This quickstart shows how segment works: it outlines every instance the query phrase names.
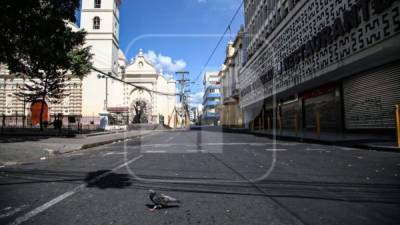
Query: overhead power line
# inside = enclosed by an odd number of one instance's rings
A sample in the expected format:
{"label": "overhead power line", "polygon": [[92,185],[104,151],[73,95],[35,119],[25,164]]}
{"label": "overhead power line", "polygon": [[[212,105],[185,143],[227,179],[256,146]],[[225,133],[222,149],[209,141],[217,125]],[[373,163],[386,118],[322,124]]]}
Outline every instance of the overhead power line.
{"label": "overhead power line", "polygon": [[144,90],[150,92],[161,95],[172,96],[178,96],[182,95],[180,93],[176,93],[174,94],[161,92],[148,89],[148,88],[133,84],[125,81],[110,74],[104,72],[99,69],[96,68],[92,66],[91,68],[92,70],[97,72],[107,77],[112,79],[123,83],[134,87],[140,90]]}
{"label": "overhead power line", "polygon": [[202,69],[198,75],[195,80],[195,82],[198,82],[198,80],[202,75],[203,74],[206,67],[207,67],[214,55],[222,41],[228,31],[230,32],[231,30],[231,26],[233,23],[236,17],[239,13],[244,4],[244,1],[242,0],[241,3],[237,9],[235,13],[229,23],[224,32],[221,36],[215,47],[211,53]]}

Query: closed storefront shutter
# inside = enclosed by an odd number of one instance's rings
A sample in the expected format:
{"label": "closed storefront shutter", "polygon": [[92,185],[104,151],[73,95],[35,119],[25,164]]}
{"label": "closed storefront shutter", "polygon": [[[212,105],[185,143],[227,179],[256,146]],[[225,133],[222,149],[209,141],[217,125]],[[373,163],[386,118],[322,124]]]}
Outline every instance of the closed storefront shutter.
{"label": "closed storefront shutter", "polygon": [[281,105],[282,127],[282,128],[286,129],[290,129],[294,128],[296,119],[295,118],[298,113],[299,109],[299,105],[298,101],[292,101],[292,102],[284,104]]}
{"label": "closed storefront shutter", "polygon": [[343,83],[344,106],[345,114],[345,123],[346,129],[391,129],[395,128],[395,105],[400,103],[400,62],[357,75],[347,79]]}
{"label": "closed storefront shutter", "polygon": [[334,131],[339,130],[341,126],[340,119],[340,110],[339,97],[333,89],[332,91],[322,95],[306,99],[304,99],[303,107],[304,107],[303,111],[304,115],[304,124],[305,128],[316,128],[317,114],[319,111],[320,115],[321,130],[330,130]]}

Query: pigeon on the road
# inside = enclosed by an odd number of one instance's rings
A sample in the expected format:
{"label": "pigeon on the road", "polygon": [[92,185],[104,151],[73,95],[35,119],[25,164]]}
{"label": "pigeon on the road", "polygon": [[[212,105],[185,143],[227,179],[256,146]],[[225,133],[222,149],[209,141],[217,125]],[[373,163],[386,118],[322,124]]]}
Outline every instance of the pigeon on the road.
{"label": "pigeon on the road", "polygon": [[171,203],[180,203],[180,201],[172,197],[165,195],[161,193],[158,193],[153,190],[149,190],[149,196],[150,200],[154,203],[154,207],[150,210],[153,211],[156,209],[164,207]]}

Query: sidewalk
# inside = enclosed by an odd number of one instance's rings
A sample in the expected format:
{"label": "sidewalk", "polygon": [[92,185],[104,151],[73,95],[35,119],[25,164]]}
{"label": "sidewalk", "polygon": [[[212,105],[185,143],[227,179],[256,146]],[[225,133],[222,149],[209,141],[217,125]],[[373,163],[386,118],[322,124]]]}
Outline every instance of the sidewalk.
{"label": "sidewalk", "polygon": [[[281,132],[277,131],[275,135],[276,138],[301,142],[318,143],[323,144],[343,146],[360,148],[372,150],[388,151],[395,152],[400,152],[400,148],[397,148],[395,138],[389,135],[370,134],[346,133],[325,132],[321,132],[319,139],[314,131],[300,131],[296,134],[294,131],[284,130]],[[272,137],[274,136],[272,131],[264,130],[257,130],[251,131],[248,129],[238,129],[226,128],[225,131],[230,132],[242,132],[257,135]]]}
{"label": "sidewalk", "polygon": [[15,140],[11,137],[4,137],[0,141],[0,166],[35,161],[39,160],[44,157],[46,158],[53,157],[56,155],[68,153],[94,147],[128,139],[149,134],[153,132],[152,130],[134,130],[132,131],[113,133],[105,133],[96,135],[75,137],[76,138],[65,138],[53,137],[49,138],[45,137],[29,137],[15,138]]}

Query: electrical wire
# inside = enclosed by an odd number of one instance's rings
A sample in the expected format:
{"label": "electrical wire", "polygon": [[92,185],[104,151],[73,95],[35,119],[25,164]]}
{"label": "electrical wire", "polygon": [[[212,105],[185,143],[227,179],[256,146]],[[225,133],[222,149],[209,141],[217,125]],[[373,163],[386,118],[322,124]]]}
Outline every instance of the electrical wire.
{"label": "electrical wire", "polygon": [[173,94],[171,93],[167,93],[151,90],[145,87],[139,86],[125,81],[121,79],[104,72],[99,69],[96,68],[92,66],[91,68],[92,70],[97,72],[107,77],[112,79],[123,83],[134,87],[140,90],[144,90],[150,92],[161,95],[172,96],[179,96],[182,94],[178,93]]}
{"label": "electrical wire", "polygon": [[214,55],[225,36],[227,32],[231,30],[231,26],[234,21],[236,17],[239,13],[244,4],[244,1],[242,0],[241,3],[237,9],[235,13],[229,23],[223,34],[221,36],[215,47],[211,53],[202,69],[199,73],[195,80],[195,82],[198,82],[199,79],[204,72],[205,68],[207,67]]}

